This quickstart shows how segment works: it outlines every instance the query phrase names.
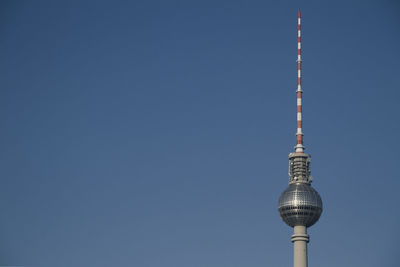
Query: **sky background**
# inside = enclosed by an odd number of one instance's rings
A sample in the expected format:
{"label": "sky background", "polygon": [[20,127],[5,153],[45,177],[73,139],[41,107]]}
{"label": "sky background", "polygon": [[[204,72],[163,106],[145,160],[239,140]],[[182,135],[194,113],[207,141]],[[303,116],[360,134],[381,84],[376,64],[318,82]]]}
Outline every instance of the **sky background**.
{"label": "sky background", "polygon": [[292,229],[282,222],[277,211],[277,201],[288,182],[288,153],[293,151],[296,130],[297,34],[297,9],[302,8],[304,136],[306,151],[312,155],[313,185],[323,198],[324,210],[320,221],[310,229],[309,266],[346,267],[398,266],[399,213],[400,85],[400,3],[395,1],[202,1],[0,1],[0,265],[58,266],[217,267],[239,267],[291,266],[293,250],[290,240]]}

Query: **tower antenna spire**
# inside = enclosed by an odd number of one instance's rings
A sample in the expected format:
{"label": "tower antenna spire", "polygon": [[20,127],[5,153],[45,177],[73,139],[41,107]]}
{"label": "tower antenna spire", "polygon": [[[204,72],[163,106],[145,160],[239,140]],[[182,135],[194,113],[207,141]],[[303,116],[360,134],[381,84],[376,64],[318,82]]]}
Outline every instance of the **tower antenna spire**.
{"label": "tower antenna spire", "polygon": [[301,12],[299,9],[298,14],[298,54],[297,59],[298,75],[297,96],[297,130],[296,135],[297,139],[297,143],[295,147],[295,152],[298,153],[303,153],[305,148],[303,145],[302,119],[302,94],[303,92],[301,86],[301,65],[302,61],[301,56]]}

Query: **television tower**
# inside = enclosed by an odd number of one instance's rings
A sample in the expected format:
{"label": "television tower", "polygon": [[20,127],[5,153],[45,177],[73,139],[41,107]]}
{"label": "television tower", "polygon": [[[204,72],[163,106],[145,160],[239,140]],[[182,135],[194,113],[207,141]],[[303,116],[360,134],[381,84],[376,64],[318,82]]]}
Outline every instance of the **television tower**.
{"label": "television tower", "polygon": [[289,186],[281,195],[279,199],[278,208],[281,217],[285,223],[294,228],[294,232],[291,239],[294,245],[294,267],[308,267],[307,254],[307,244],[309,241],[309,237],[307,233],[307,228],[315,224],[318,220],[322,212],[322,201],[320,196],[316,190],[311,186],[312,179],[310,169],[311,155],[304,153],[302,124],[302,101],[301,74],[301,14],[299,10],[298,15],[298,54],[297,59],[298,73],[297,100],[297,143],[295,147],[295,152],[289,154]]}

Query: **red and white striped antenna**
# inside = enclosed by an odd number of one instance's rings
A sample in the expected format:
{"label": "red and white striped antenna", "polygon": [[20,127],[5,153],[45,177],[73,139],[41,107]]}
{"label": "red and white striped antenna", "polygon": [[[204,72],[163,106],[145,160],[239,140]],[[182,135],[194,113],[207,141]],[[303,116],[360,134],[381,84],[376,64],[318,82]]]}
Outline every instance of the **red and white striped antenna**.
{"label": "red and white striped antenna", "polygon": [[298,53],[297,60],[298,72],[298,76],[297,97],[297,130],[296,134],[297,138],[297,143],[295,147],[295,152],[298,153],[303,153],[305,148],[303,145],[302,119],[302,99],[301,78],[301,65],[302,61],[301,56],[301,13],[299,9],[298,14]]}

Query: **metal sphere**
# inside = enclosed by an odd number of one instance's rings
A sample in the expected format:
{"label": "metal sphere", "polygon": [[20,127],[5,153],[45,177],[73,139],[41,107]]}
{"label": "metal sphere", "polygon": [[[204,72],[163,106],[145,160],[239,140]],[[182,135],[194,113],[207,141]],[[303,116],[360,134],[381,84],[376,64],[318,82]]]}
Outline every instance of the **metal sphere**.
{"label": "metal sphere", "polygon": [[292,227],[299,225],[309,227],[316,223],[320,217],[322,210],[322,201],[320,196],[316,190],[312,188],[309,184],[303,183],[292,183],[281,195],[279,199],[278,208],[281,217],[285,223]]}

